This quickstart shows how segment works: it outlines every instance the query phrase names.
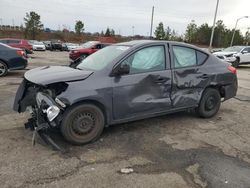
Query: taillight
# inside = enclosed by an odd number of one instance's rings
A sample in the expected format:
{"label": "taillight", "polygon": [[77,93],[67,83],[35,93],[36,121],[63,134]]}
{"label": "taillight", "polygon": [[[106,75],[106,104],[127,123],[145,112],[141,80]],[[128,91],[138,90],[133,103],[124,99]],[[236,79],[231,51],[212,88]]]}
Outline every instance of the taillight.
{"label": "taillight", "polygon": [[237,72],[236,68],[232,66],[228,66],[228,70],[234,74],[237,74]]}
{"label": "taillight", "polygon": [[24,55],[24,51],[20,50],[17,50],[16,53],[18,56],[23,56]]}

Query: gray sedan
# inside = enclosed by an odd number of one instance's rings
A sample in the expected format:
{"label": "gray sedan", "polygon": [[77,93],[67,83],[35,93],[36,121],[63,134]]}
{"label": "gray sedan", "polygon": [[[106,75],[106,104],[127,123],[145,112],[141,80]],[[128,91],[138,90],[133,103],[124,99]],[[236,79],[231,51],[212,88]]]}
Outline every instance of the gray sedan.
{"label": "gray sedan", "polygon": [[163,41],[133,41],[129,42],[116,44],[105,48],[89,56],[80,63],[75,69],[63,66],[49,66],[37,68],[26,72],[25,77],[17,92],[14,107],[14,111],[23,112],[28,108],[33,116],[25,126],[37,131],[41,134],[46,134],[50,129],[59,128],[65,139],[74,144],[84,144],[97,139],[102,132],[104,127],[111,125],[147,118],[190,109],[195,109],[197,113],[200,117],[207,118],[214,116],[219,110],[221,102],[231,98],[235,96],[237,91],[237,82],[236,69],[229,64],[221,61],[213,55],[205,52],[194,46],[182,43]]}

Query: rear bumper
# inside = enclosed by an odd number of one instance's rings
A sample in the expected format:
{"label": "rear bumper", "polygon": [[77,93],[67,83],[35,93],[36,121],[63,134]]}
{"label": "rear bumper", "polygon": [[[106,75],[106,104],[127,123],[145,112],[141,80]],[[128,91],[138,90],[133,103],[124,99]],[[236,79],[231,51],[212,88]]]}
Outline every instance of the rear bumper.
{"label": "rear bumper", "polygon": [[238,85],[237,80],[234,81],[236,82],[231,83],[233,84],[223,86],[224,97],[224,101],[229,99],[235,97],[237,93]]}
{"label": "rear bumper", "polygon": [[15,63],[10,63],[9,68],[9,70],[21,70],[26,68],[28,64],[28,63],[27,59],[22,59],[24,58],[21,59],[20,57],[20,61],[16,61]]}

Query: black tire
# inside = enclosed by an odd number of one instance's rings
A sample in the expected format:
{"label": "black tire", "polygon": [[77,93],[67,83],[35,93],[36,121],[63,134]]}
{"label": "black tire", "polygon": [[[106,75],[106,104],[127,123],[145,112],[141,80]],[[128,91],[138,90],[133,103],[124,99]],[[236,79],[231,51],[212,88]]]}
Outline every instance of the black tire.
{"label": "black tire", "polygon": [[71,143],[74,144],[79,145],[88,143],[96,140],[101,134],[103,130],[104,126],[104,117],[103,113],[97,106],[90,104],[80,104],[78,105],[70,107],[65,113],[62,121],[61,128],[61,132],[65,139]]}
{"label": "black tire", "polygon": [[218,111],[220,107],[221,103],[221,97],[219,91],[216,89],[211,88],[207,88],[204,92],[201,99],[198,107],[196,110],[196,111],[200,117],[207,118],[214,116]]}
{"label": "black tire", "polygon": [[6,64],[2,61],[0,59],[0,77],[5,76],[8,72],[8,68]]}
{"label": "black tire", "polygon": [[236,68],[240,66],[239,65],[240,59],[238,57],[233,63],[232,61],[232,66]]}

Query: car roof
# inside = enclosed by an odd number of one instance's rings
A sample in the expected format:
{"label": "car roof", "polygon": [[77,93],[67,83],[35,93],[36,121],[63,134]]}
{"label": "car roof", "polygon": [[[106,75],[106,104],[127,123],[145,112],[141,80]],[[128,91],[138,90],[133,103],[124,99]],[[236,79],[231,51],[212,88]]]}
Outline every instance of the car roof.
{"label": "car roof", "polygon": [[182,42],[173,41],[157,40],[133,40],[133,41],[118,43],[114,45],[121,45],[133,47],[145,45],[150,44],[155,44],[159,43],[160,44],[164,43],[168,44],[166,43],[173,45],[180,45],[201,50],[199,47],[186,43]]}

